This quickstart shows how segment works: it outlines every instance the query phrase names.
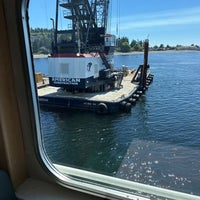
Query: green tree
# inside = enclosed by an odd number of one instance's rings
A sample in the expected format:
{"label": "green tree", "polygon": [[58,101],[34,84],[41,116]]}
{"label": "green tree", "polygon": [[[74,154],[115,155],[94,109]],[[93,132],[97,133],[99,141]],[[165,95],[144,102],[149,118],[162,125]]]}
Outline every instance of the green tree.
{"label": "green tree", "polygon": [[164,48],[164,44],[160,44],[160,47],[158,48],[163,49]]}
{"label": "green tree", "polygon": [[137,41],[133,39],[131,42],[131,43],[130,45],[133,49],[137,43]]}
{"label": "green tree", "polygon": [[128,42],[129,44],[129,39],[126,37],[121,37],[123,38],[118,38],[117,41],[117,45],[120,47],[121,46],[123,42]]}
{"label": "green tree", "polygon": [[116,43],[117,45],[117,46],[116,50],[120,52],[128,52],[132,49],[131,48],[129,44],[129,39],[126,37],[121,37],[123,38],[118,38]]}
{"label": "green tree", "polygon": [[129,39],[127,37],[123,37],[120,39],[121,43],[127,42],[129,45]]}
{"label": "green tree", "polygon": [[158,46],[156,44],[153,48],[154,50],[158,50]]}
{"label": "green tree", "polygon": [[123,42],[120,47],[121,52],[130,52],[131,48],[131,47],[128,42]]}
{"label": "green tree", "polygon": [[134,51],[142,51],[143,49],[143,47],[140,42],[137,42],[135,46],[133,47],[134,49]]}
{"label": "green tree", "polygon": [[143,49],[143,42],[140,40],[135,40],[133,39],[130,45],[134,51],[142,51]]}
{"label": "green tree", "polygon": [[35,28],[36,29],[31,28],[30,30],[31,38],[31,42],[32,52],[35,54],[43,52],[43,53],[47,53],[47,54],[51,52],[52,33],[52,31],[51,29]]}

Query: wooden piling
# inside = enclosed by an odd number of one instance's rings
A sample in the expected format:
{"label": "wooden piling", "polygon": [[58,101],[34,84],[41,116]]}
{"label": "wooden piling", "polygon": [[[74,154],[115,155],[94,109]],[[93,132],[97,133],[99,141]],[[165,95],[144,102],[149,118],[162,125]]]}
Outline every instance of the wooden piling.
{"label": "wooden piling", "polygon": [[149,45],[149,41],[147,38],[144,42],[144,64],[142,66],[141,73],[141,77],[140,86],[142,89],[146,87],[146,78],[147,74],[148,62],[148,57]]}

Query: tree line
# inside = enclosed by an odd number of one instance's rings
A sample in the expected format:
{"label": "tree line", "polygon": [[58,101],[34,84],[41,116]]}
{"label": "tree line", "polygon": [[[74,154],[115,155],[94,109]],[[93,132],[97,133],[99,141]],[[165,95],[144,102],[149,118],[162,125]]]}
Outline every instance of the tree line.
{"label": "tree line", "polygon": [[[50,54],[51,52],[51,47],[53,36],[53,31],[52,29],[38,28],[34,28],[36,29],[31,28],[30,30],[32,50],[33,54]],[[115,51],[120,52],[124,52],[124,53],[128,52],[139,51],[143,51],[143,42],[145,41],[140,40],[136,40],[134,39],[130,41],[129,41],[128,37],[123,37],[121,38],[117,38]],[[164,44],[159,44],[161,45],[156,45],[152,47],[150,47],[150,50],[160,51],[169,50],[200,50],[200,48],[198,45],[192,44],[189,46],[184,46],[180,45],[172,46],[168,45],[164,46]]]}
{"label": "tree line", "polygon": [[[51,53],[51,46],[53,35],[53,31],[52,29],[36,28],[35,29],[31,28],[30,30],[31,38],[31,42],[32,50],[33,54],[47,54]],[[123,38],[118,38],[116,41],[116,48],[115,50],[119,52],[125,52],[138,51],[142,51],[143,49],[143,41],[136,40],[132,40],[130,44],[129,41],[130,40],[126,37],[121,37]]]}
{"label": "tree line", "polygon": [[53,31],[52,29],[36,28],[35,29],[31,28],[30,31],[31,41],[32,53],[35,54],[47,54],[51,53],[51,47],[53,35]]}
{"label": "tree line", "polygon": [[133,39],[130,43],[129,40],[127,37],[121,37],[123,38],[118,38],[116,41],[116,51],[120,52],[124,52],[139,51],[143,51],[143,41],[141,40],[137,40]]}

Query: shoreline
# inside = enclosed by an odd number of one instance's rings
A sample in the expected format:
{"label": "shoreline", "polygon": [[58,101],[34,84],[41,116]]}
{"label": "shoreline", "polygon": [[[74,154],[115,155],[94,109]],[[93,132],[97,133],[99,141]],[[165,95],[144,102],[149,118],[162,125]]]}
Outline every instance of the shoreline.
{"label": "shoreline", "polygon": [[48,58],[49,54],[33,54],[33,58],[35,59],[44,58]]}
{"label": "shoreline", "polygon": [[[153,53],[151,54],[160,53],[178,53],[193,52],[200,52],[200,50],[165,50],[161,51],[149,50],[149,54]],[[125,53],[121,52],[115,52],[114,55],[125,55],[140,54],[144,54],[144,52],[142,51],[139,52],[137,51],[133,52],[129,52]]]}
{"label": "shoreline", "polygon": [[[192,52],[200,52],[200,50],[172,50],[156,51],[151,51],[150,49],[149,54],[153,53],[151,54],[158,53],[177,53]],[[135,51],[133,52],[125,52],[127,53],[121,52],[114,52],[114,55],[130,55],[139,54],[143,54],[144,52],[142,51],[138,52],[140,51]],[[36,59],[44,58],[48,58],[49,54],[33,54],[33,58]]]}

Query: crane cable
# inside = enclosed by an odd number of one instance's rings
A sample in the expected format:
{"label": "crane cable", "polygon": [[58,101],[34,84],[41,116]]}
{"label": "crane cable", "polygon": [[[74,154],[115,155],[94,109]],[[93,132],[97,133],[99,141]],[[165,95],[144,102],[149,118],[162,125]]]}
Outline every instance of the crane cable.
{"label": "crane cable", "polygon": [[108,15],[109,15],[108,18],[107,31],[109,33],[111,33],[112,21],[112,13],[113,9],[112,11],[113,7],[113,3],[112,0],[107,2],[109,6],[108,7],[109,10]]}
{"label": "crane cable", "polygon": [[116,27],[116,34],[118,37],[119,39],[120,37],[120,0],[117,0],[117,14]]}

